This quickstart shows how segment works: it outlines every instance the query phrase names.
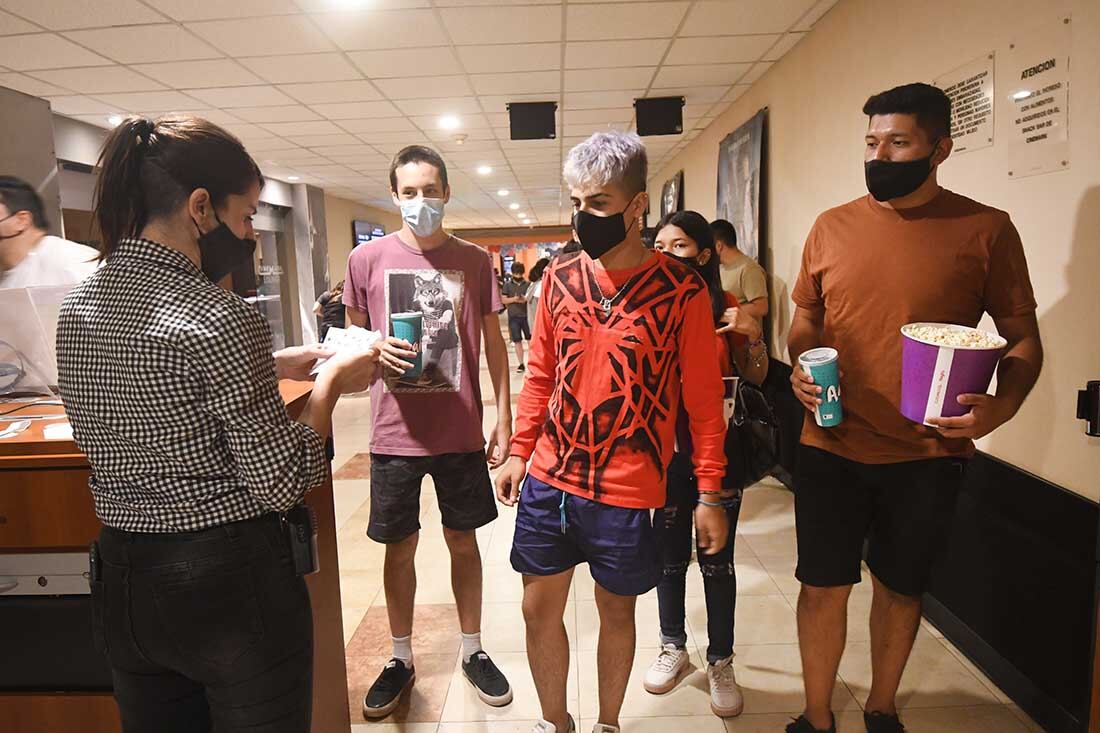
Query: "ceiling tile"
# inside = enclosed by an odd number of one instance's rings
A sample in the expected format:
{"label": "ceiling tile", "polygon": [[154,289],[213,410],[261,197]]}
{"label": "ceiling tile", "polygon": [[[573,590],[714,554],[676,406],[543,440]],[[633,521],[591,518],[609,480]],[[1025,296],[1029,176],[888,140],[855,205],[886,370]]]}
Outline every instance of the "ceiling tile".
{"label": "ceiling tile", "polygon": [[571,42],[566,45],[566,69],[584,69],[621,66],[654,66],[659,64],[669,44],[669,39],[642,39],[640,40],[626,40],[583,42]]}
{"label": "ceiling tile", "polygon": [[278,88],[287,94],[306,104],[381,100],[382,96],[369,81],[362,80],[350,81],[282,85]]}
{"label": "ceiling tile", "polygon": [[[534,102],[559,102],[559,94],[555,92],[545,93],[521,93],[501,95],[483,95],[478,98],[486,113],[492,115],[507,115],[508,111],[507,105],[511,103]],[[508,127],[508,120],[506,116],[503,125]]]}
{"label": "ceiling tile", "polygon": [[591,92],[567,92],[564,96],[564,105],[566,110],[583,109],[601,109],[612,107],[633,106],[634,99],[643,96],[644,89]]}
{"label": "ceiling tile", "polygon": [[527,72],[471,75],[471,80],[477,95],[506,95],[514,93],[548,93],[554,96],[560,91],[561,81],[561,71],[539,71],[537,72]]}
{"label": "ceiling tile", "polygon": [[436,98],[441,97],[467,96],[472,94],[467,78],[461,75],[444,76],[384,79],[375,81],[375,85],[388,97],[395,100]]}
{"label": "ceiling tile", "polygon": [[363,73],[372,78],[416,77],[437,75],[441,69],[455,69],[458,64],[454,54],[449,47],[442,47],[376,50],[349,52],[348,57]]}
{"label": "ceiling tile", "polygon": [[721,97],[721,101],[724,103],[734,101],[747,92],[751,85],[747,84],[738,84],[729,90],[726,94]]}
{"label": "ceiling tile", "polygon": [[[449,131],[444,131],[447,135],[452,135],[456,132],[469,132],[473,130],[488,130],[490,127],[487,120],[484,115],[476,114],[463,114],[460,119],[461,125],[457,130]],[[429,130],[439,130],[439,115],[416,115],[409,118],[411,123],[420,129]]]}
{"label": "ceiling tile", "polygon": [[760,35],[730,36],[700,39],[696,38],[682,38],[675,40],[665,61],[666,65],[705,64],[740,62],[755,62],[773,46],[780,36],[776,34],[764,34]]}
{"label": "ceiling tile", "polygon": [[465,97],[455,98],[448,98],[396,101],[396,105],[404,114],[413,116],[422,115],[437,115],[451,114],[455,115],[476,114],[482,112],[476,97]]}
{"label": "ceiling tile", "polygon": [[62,37],[51,34],[5,36],[0,44],[0,64],[13,70],[46,69],[102,65],[110,65],[111,61],[93,53]]}
{"label": "ceiling tile", "polygon": [[647,88],[653,78],[655,67],[642,67],[640,68],[610,68],[606,69],[596,68],[585,70],[571,70],[565,72],[565,88],[566,92],[613,90],[627,88]]}
{"label": "ceiling tile", "polygon": [[799,21],[793,30],[808,31],[837,3],[837,0],[820,0],[809,12],[799,20]]}
{"label": "ceiling tile", "polygon": [[99,114],[107,115],[121,113],[125,111],[108,103],[85,96],[75,95],[71,96],[52,97],[48,98],[53,111],[61,114],[70,115],[84,114],[88,115]]}
{"label": "ceiling tile", "polygon": [[287,105],[283,106],[249,107],[245,108],[232,108],[227,111],[248,122],[256,123],[289,122],[315,120],[321,119],[317,113],[303,105]]}
{"label": "ceiling tile", "polygon": [[216,58],[222,56],[218,51],[182,28],[171,24],[150,25],[109,28],[70,32],[65,34],[68,38],[121,63],[130,64]]}
{"label": "ceiling tile", "polygon": [[98,99],[108,104],[131,111],[152,111],[156,112],[179,111],[185,111],[195,108],[201,108],[203,105],[187,95],[176,91],[161,91],[157,92],[148,92],[101,94],[95,95]]}
{"label": "ceiling tile", "polygon": [[492,43],[503,38],[511,41],[528,43],[560,40],[562,14],[559,6],[526,6],[522,7],[471,7],[441,10],[443,21],[455,44],[466,45]]}
{"label": "ceiling tile", "polygon": [[274,87],[270,86],[247,86],[243,87],[233,87],[202,89],[187,89],[188,94],[214,107],[221,108],[227,108],[233,106],[269,106],[293,104],[294,100]]}
{"label": "ceiling tile", "polygon": [[264,140],[269,140],[275,138],[273,134],[266,131],[256,125],[242,122],[235,122],[223,126],[244,142]]}
{"label": "ceiling tile", "polygon": [[361,74],[339,53],[320,53],[312,54],[242,58],[238,61],[268,82],[289,84],[300,83],[356,80],[361,78]]}
{"label": "ceiling tile", "polygon": [[358,134],[357,137],[366,143],[373,145],[400,144],[407,143],[414,139],[419,139],[420,135],[419,131],[390,131],[386,132],[371,132]]}
{"label": "ceiling tile", "polygon": [[301,148],[281,151],[268,156],[283,165],[306,164],[323,164],[327,159],[314,151]]}
{"label": "ceiling tile", "polygon": [[0,10],[0,36],[4,36],[17,34],[37,32],[41,29],[33,24]]}
{"label": "ceiling tile", "polygon": [[165,20],[162,16],[136,0],[3,0],[0,4],[6,9],[26,20],[52,30],[59,30],[161,22]]}
{"label": "ceiling tile", "polygon": [[373,117],[392,117],[400,115],[400,111],[390,102],[382,100],[380,101],[329,103],[311,105],[316,112],[329,119],[338,120]]}
{"label": "ceiling tile", "polygon": [[340,130],[335,124],[327,120],[319,120],[315,121],[286,122],[278,123],[267,123],[260,126],[274,134],[282,136],[305,136],[339,134]]}
{"label": "ceiling tile", "polygon": [[663,89],[693,86],[732,84],[739,80],[753,65],[752,64],[720,64],[685,66],[665,66],[661,68],[653,82],[653,88],[659,88]]}
{"label": "ceiling tile", "polygon": [[148,4],[175,20],[186,21],[254,17],[269,15],[291,14],[299,12],[299,8],[290,0],[234,0],[230,3],[223,0],[143,0]]}
{"label": "ceiling tile", "polygon": [[319,14],[312,17],[330,39],[345,50],[363,50],[392,48],[438,46],[448,45],[448,38],[432,10],[399,10],[393,11],[345,12]]}
{"label": "ceiling tile", "polygon": [[332,50],[334,44],[304,16],[269,16],[254,18],[195,22],[186,24],[187,28],[229,55],[237,57],[270,55],[274,53],[289,54],[319,52]]}
{"label": "ceiling tile", "polygon": [[213,60],[181,61],[166,63],[133,65],[134,69],[173,88],[183,88],[224,87],[228,86],[262,84],[263,80],[253,74],[234,61],[227,59],[211,59]]}
{"label": "ceiling tile", "polygon": [[793,32],[785,35],[768,51],[764,55],[762,60],[767,61],[775,61],[782,57],[796,45],[807,34],[804,32]]}
{"label": "ceiling tile", "polygon": [[722,98],[729,88],[727,84],[718,86],[678,87],[675,91],[686,98],[686,105],[701,105],[712,104]]}
{"label": "ceiling tile", "polygon": [[634,112],[633,107],[621,107],[610,109],[600,109],[568,110],[564,112],[564,123],[586,123],[627,122],[633,118]]}
{"label": "ceiling tile", "polygon": [[466,71],[472,74],[529,71],[541,71],[561,68],[561,43],[534,43],[532,44],[510,44],[479,46],[462,46],[456,49]]}
{"label": "ceiling tile", "polygon": [[602,131],[614,130],[627,131],[631,127],[626,123],[566,123],[563,127],[563,134],[566,136],[587,136]]}
{"label": "ceiling tile", "polygon": [[385,118],[356,118],[338,121],[337,124],[347,132],[359,134],[366,134],[378,132],[414,132],[417,128],[405,117],[387,117]]}
{"label": "ceiling tile", "polygon": [[163,85],[129,69],[119,66],[91,67],[40,71],[32,73],[34,76],[47,82],[88,94],[146,91],[165,89]]}
{"label": "ceiling tile", "polygon": [[760,79],[770,68],[774,62],[762,62],[755,65],[744,77],[740,82],[747,84],[751,84]]}
{"label": "ceiling tile", "polygon": [[672,36],[689,6],[689,2],[631,2],[619,4],[569,5],[567,13],[567,37],[568,41],[585,40],[598,41],[631,38],[644,38],[656,36]]}
{"label": "ceiling tile", "polygon": [[735,30],[738,34],[781,33],[787,30],[813,6],[815,0],[769,0],[765,3],[745,0],[703,0],[695,4],[688,16],[680,33],[681,36],[714,36],[714,29]]}
{"label": "ceiling tile", "polygon": [[42,97],[71,95],[72,91],[58,87],[35,78],[14,72],[0,73],[0,87],[4,87],[30,95]]}

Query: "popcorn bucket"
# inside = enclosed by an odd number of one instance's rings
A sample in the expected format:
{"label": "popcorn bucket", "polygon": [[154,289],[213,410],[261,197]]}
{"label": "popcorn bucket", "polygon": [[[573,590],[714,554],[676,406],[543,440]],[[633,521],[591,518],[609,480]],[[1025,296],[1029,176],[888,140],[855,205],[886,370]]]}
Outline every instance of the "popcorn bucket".
{"label": "popcorn bucket", "polygon": [[970,406],[960,405],[956,399],[963,394],[985,394],[1008,342],[1001,336],[976,329],[952,324],[932,323],[912,323],[901,328],[903,340],[901,400],[901,412],[908,420],[927,425],[930,418],[963,416],[971,410]]}

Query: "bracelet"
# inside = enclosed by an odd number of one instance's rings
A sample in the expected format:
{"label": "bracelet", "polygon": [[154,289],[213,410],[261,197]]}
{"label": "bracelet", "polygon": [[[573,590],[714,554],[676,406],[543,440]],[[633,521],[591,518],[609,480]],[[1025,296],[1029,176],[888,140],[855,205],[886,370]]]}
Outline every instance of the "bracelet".
{"label": "bracelet", "polygon": [[698,504],[704,506],[721,508],[726,506],[724,502],[712,502],[701,498],[698,500]]}

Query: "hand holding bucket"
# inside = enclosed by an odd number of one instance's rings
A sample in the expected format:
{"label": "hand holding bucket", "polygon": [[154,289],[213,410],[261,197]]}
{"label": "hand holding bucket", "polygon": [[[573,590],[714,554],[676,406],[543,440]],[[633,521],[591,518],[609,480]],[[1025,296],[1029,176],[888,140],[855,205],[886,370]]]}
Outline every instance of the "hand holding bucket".
{"label": "hand holding bucket", "polygon": [[986,393],[1007,344],[1006,340],[998,335],[954,324],[926,323],[912,323],[901,328],[903,341],[901,413],[913,422],[936,427],[929,421],[939,418],[960,417],[970,412],[972,406],[959,403],[959,396],[969,394],[982,395]]}

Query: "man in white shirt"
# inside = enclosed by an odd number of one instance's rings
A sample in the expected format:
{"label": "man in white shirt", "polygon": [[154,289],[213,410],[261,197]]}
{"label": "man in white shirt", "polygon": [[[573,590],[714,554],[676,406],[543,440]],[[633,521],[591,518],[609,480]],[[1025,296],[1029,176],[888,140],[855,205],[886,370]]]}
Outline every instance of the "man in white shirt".
{"label": "man in white shirt", "polygon": [[46,286],[74,285],[92,273],[98,265],[98,252],[89,247],[47,234],[49,224],[45,216],[43,203],[40,197],[30,185],[20,179],[8,176],[0,176],[0,289]]}

